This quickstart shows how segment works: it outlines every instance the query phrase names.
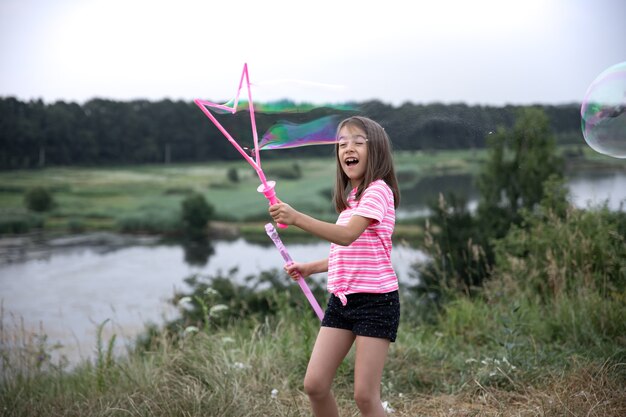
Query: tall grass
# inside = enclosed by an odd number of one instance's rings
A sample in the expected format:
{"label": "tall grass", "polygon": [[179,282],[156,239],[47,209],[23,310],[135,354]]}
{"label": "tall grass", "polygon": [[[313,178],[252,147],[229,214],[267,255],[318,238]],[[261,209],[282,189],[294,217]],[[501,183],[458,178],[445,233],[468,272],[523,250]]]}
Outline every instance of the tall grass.
{"label": "tall grass", "polygon": [[[594,311],[597,317],[600,300],[593,297],[565,296],[552,305],[541,305],[526,297],[497,299],[488,294],[481,299],[459,298],[445,306],[436,322],[430,324],[403,318],[397,342],[392,345],[383,377],[382,398],[401,416],[432,415],[482,415],[505,416],[530,415],[619,416],[626,412],[626,371],[623,322],[612,333],[591,324]],[[62,416],[173,416],[310,416],[308,401],[302,391],[302,380],[319,323],[306,304],[292,303],[292,293],[284,290],[267,292],[268,304],[279,305],[272,314],[250,316],[226,321],[224,326],[204,326],[194,329],[184,323],[169,332],[156,332],[142,348],[130,349],[125,357],[112,357],[114,338],[99,341],[99,353],[93,362],[84,362],[73,369],[61,366],[43,366],[35,359],[41,355],[41,343],[34,339],[7,346],[8,328],[2,327],[2,367],[12,371],[3,376],[0,392],[1,416],[57,415]],[[334,389],[343,415],[358,415],[352,400],[353,351],[339,369]],[[614,311],[606,320],[623,319],[623,305],[610,300],[603,311]],[[405,292],[402,300],[403,312],[413,309],[415,301]],[[19,367],[14,361],[16,353],[22,358]],[[202,310],[208,315],[209,305]]]}

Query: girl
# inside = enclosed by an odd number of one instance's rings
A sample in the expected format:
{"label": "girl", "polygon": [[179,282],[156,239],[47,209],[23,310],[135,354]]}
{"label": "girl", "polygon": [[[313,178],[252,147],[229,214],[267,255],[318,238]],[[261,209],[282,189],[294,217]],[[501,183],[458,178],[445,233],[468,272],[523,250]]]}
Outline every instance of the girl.
{"label": "girl", "polygon": [[276,222],[295,226],[331,242],[329,257],[318,261],[285,265],[286,272],[295,279],[298,271],[304,277],[321,272],[328,272],[328,289],[331,294],[322,324],[313,349],[304,380],[304,390],[308,394],[315,417],[338,417],[338,409],[331,391],[331,385],[337,369],[349,351],[352,345],[356,344],[354,379],[354,398],[362,416],[385,416],[380,397],[380,388],[383,369],[390,343],[395,341],[400,315],[397,277],[391,265],[391,238],[395,223],[395,210],[399,203],[399,192],[392,157],[389,137],[379,124],[365,117],[350,117],[338,125],[336,151],[337,171],[334,200],[339,217],[336,224],[320,221],[300,212],[283,202],[270,206],[269,213]]}

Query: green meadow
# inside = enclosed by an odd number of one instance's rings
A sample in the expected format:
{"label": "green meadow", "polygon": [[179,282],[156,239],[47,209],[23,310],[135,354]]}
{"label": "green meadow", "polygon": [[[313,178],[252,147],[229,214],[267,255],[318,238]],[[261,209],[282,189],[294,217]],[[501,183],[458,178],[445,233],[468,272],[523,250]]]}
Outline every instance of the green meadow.
{"label": "green meadow", "polygon": [[[110,230],[114,231],[167,233],[175,229],[180,213],[181,201],[190,193],[200,193],[215,209],[215,221],[238,223],[267,221],[267,200],[256,190],[260,183],[255,171],[242,160],[230,161],[215,161],[198,164],[145,165],[108,167],[54,167],[37,170],[19,170],[0,172],[0,225],[28,215],[24,206],[24,193],[35,187],[43,187],[52,193],[55,205],[51,211],[41,214],[44,230],[61,232],[68,231]],[[335,160],[330,157],[292,160],[269,160],[263,163],[263,169],[268,179],[277,181],[276,191],[279,198],[308,213],[330,220],[336,216],[330,202],[335,173]],[[416,152],[397,152],[396,157],[396,169],[404,187],[408,188],[424,176],[475,172],[486,151],[447,151],[426,153]],[[229,173],[236,170],[237,180],[229,179]],[[297,179],[288,174],[295,170],[299,172]]]}

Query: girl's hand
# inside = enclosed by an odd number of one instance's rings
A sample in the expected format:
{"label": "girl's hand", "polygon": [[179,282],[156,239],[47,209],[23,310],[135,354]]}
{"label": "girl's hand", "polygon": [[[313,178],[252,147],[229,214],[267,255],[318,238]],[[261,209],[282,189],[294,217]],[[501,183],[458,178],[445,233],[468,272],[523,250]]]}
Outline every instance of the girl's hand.
{"label": "girl's hand", "polygon": [[307,276],[311,275],[311,271],[307,264],[294,262],[295,263],[286,264],[284,267],[285,272],[295,281],[296,281],[302,277],[303,278],[307,277]]}
{"label": "girl's hand", "polygon": [[289,225],[293,225],[295,222],[299,212],[294,209],[288,204],[284,203],[279,200],[277,204],[271,205],[269,208],[269,213],[273,220],[277,223]]}

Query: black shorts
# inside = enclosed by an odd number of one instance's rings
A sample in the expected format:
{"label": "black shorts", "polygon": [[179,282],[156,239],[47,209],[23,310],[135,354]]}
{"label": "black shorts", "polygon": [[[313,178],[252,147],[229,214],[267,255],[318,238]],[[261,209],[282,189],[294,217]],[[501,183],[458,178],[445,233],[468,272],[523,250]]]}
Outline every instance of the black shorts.
{"label": "black shorts", "polygon": [[388,293],[377,294],[371,293],[357,293],[347,295],[347,305],[343,306],[339,298],[331,294],[321,326],[350,330],[356,335],[389,339],[392,343],[396,339],[400,316],[400,307],[398,290]]}

